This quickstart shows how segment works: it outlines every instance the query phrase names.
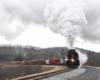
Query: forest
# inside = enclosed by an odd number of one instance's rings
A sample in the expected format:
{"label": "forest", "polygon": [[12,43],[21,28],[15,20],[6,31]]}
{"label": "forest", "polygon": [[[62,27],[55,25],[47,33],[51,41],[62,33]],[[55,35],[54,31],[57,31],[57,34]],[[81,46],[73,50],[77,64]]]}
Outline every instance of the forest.
{"label": "forest", "polygon": [[[0,62],[4,62],[15,61],[19,61],[34,60],[39,60],[37,61],[41,60],[45,60],[50,59],[48,60],[57,59],[66,58],[67,52],[68,52],[68,48],[66,47],[56,47],[46,48],[42,48],[31,46],[14,45],[13,46],[11,45],[0,45]],[[82,53],[86,53],[88,57],[88,61],[87,61],[86,65],[96,66],[100,66],[100,55],[99,51],[98,53],[93,51],[85,50],[86,49],[75,48],[81,51]]]}

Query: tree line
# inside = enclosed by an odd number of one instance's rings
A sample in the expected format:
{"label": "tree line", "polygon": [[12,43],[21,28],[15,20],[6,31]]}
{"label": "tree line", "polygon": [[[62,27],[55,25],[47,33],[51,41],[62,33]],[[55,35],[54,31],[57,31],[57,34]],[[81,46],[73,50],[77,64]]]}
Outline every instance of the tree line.
{"label": "tree line", "polygon": [[[48,60],[57,59],[66,58],[68,49],[69,48],[63,47],[46,48],[42,49],[37,47],[27,46],[22,47],[24,46],[0,46],[0,61],[16,61],[31,60],[45,60],[50,59]],[[100,55],[99,51],[98,53],[91,51],[87,51],[86,49],[86,54],[87,54],[88,58],[88,60],[86,64],[84,65],[99,66],[100,66]],[[81,49],[83,51],[85,51],[85,50]]]}

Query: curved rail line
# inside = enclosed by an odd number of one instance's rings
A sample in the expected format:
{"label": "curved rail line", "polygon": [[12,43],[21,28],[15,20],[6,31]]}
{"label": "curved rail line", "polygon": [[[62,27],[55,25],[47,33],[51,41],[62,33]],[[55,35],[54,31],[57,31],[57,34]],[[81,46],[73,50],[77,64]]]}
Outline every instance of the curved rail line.
{"label": "curved rail line", "polygon": [[16,79],[19,80],[39,80],[53,76],[59,74],[67,72],[74,70],[75,69],[64,69],[66,70],[62,70],[49,73],[42,74],[34,76],[22,78],[23,79]]}

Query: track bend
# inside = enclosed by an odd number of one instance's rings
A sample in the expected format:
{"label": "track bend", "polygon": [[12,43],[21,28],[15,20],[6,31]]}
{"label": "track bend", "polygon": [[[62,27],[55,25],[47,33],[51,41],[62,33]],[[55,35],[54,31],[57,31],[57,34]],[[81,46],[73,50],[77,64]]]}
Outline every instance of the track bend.
{"label": "track bend", "polygon": [[70,80],[100,80],[100,69],[98,69],[90,67],[84,67],[86,70],[84,73],[78,76],[71,79],[67,79]]}

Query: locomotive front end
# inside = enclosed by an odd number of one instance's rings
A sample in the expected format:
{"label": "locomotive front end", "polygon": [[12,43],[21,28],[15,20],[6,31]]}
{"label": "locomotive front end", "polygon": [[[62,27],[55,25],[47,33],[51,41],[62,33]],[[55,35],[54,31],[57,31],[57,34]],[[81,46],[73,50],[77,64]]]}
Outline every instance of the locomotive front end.
{"label": "locomotive front end", "polygon": [[67,58],[68,60],[66,62],[67,67],[72,68],[77,68],[80,64],[80,62],[78,58],[79,58],[79,56],[77,52],[76,53],[75,49],[71,49],[68,51]]}

